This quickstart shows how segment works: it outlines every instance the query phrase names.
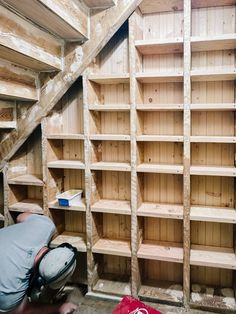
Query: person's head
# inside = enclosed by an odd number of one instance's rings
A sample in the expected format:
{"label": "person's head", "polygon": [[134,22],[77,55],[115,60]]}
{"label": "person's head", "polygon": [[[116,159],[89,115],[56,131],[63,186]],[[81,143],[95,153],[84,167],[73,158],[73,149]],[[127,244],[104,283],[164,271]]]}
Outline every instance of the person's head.
{"label": "person's head", "polygon": [[64,286],[66,282],[70,279],[75,269],[76,265],[76,255],[77,251],[74,247],[67,243],[64,243],[54,249],[49,250],[42,258],[39,263],[38,267],[38,271],[39,277],[42,282],[43,286],[48,286],[53,289],[58,289]]}

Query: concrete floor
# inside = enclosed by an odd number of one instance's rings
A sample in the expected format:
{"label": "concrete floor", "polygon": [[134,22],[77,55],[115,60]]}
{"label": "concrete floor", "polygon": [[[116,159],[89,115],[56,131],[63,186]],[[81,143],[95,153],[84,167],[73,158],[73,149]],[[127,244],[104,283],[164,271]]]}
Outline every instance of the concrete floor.
{"label": "concrete floor", "polygon": [[[118,302],[110,300],[104,300],[96,298],[84,296],[82,289],[75,287],[67,287],[66,290],[68,295],[67,300],[74,303],[78,306],[78,310],[74,314],[111,314]],[[212,314],[213,312],[210,313],[197,310],[191,310],[187,311],[182,308],[164,305],[161,304],[147,303],[150,306],[157,309],[164,314]]]}

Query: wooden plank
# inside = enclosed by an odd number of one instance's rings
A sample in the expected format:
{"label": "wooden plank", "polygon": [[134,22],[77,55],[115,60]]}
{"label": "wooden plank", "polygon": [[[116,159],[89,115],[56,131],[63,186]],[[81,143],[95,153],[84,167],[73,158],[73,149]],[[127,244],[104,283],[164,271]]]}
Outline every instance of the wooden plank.
{"label": "wooden plank", "polygon": [[59,133],[55,134],[49,134],[46,136],[48,140],[49,139],[59,139],[76,140],[84,140],[84,135],[82,134],[65,133],[59,134],[61,133]]}
{"label": "wooden plank", "polygon": [[100,239],[93,245],[92,249],[93,253],[105,254],[112,255],[120,256],[131,257],[131,249],[130,244],[128,241],[122,240],[104,239]]}
{"label": "wooden plank", "polygon": [[39,214],[43,214],[43,202],[42,200],[32,199],[25,199],[21,201],[9,206],[9,210],[11,211],[22,212],[27,212]]}
{"label": "wooden plank", "polygon": [[183,110],[183,104],[137,104],[136,107],[137,110],[144,111],[160,111],[175,110],[173,111],[179,110]]}
{"label": "wooden plank", "polygon": [[178,38],[159,40],[136,40],[135,42],[135,46],[142,55],[164,54],[171,53],[178,53],[183,52],[183,38],[177,37]]}
{"label": "wooden plank", "polygon": [[49,246],[52,248],[54,248],[65,242],[70,244],[74,246],[78,251],[79,252],[85,252],[87,251],[86,244],[86,235],[81,233],[64,231],[63,233],[59,235],[50,242]]}
{"label": "wooden plank", "polygon": [[28,174],[24,175],[23,175],[13,178],[12,178],[8,180],[8,184],[25,185],[39,186],[43,186],[44,184],[41,177],[36,175]]}
{"label": "wooden plank", "polygon": [[208,51],[222,50],[226,50],[235,49],[236,47],[236,35],[234,34],[221,34],[223,35],[214,36],[210,37],[196,36],[191,37],[191,47],[193,52]]}
{"label": "wooden plank", "polygon": [[92,171],[93,170],[98,170],[115,171],[130,171],[131,169],[131,167],[129,163],[119,162],[102,162],[102,161],[100,162],[92,163],[90,167]]}
{"label": "wooden plank", "polygon": [[138,207],[137,214],[138,216],[151,217],[162,218],[179,219],[183,219],[183,207],[182,205],[170,204],[160,204],[152,202],[143,202],[139,208]]}
{"label": "wooden plank", "polygon": [[[89,13],[87,8],[79,2],[74,0],[67,2],[61,0],[57,1],[45,0],[25,0],[20,2],[16,0],[5,0],[4,2],[15,9],[22,14],[37,24],[48,30],[53,33],[66,40],[79,40],[88,38],[88,31],[87,27],[88,21],[88,15]],[[42,16],[48,17],[42,20]]]}
{"label": "wooden plank", "polygon": [[168,246],[168,242],[164,247],[164,245],[152,244],[143,244],[145,243],[141,244],[139,249],[138,252],[138,258],[150,259],[169,262],[183,263],[183,248],[180,247],[176,245],[177,246]]}
{"label": "wooden plank", "polygon": [[181,165],[163,164],[154,164],[143,163],[137,166],[137,172],[152,173],[157,173],[182,174],[183,172],[183,166]]}
{"label": "wooden plank", "polygon": [[37,85],[38,78],[36,73],[30,70],[24,69],[9,62],[4,60],[0,60],[0,97],[9,99],[28,100],[34,100],[34,101],[38,100]]}
{"label": "wooden plank", "polygon": [[[69,88],[77,79],[94,58],[105,45],[117,30],[135,9],[142,0],[120,0],[117,5],[109,9],[109,11],[103,11],[99,12],[95,15],[91,16],[91,38],[81,46],[75,48],[72,52],[67,54],[65,58],[65,69],[57,74],[54,78],[48,81],[42,90],[40,102],[36,103],[33,110],[23,119],[21,124],[18,128],[17,134],[12,134],[6,138],[1,143],[1,160],[3,165],[3,160],[9,159],[18,149],[39,123],[43,117],[47,115]],[[100,31],[96,33],[95,29],[100,29]]]}
{"label": "wooden plank", "polygon": [[129,73],[119,73],[117,74],[90,74],[88,77],[89,80],[96,83],[101,84],[120,84],[129,83]]}
{"label": "wooden plank", "polygon": [[231,269],[235,270],[236,268],[236,257],[235,253],[233,249],[227,249],[219,247],[220,248],[214,247],[205,247],[207,248],[202,247],[198,248],[198,246],[192,246],[191,250],[190,259],[190,264],[193,265],[208,267],[214,267],[227,269]]}
{"label": "wooden plank", "polygon": [[136,140],[141,142],[143,141],[147,141],[156,142],[154,141],[161,142],[183,142],[183,136],[175,136],[169,135],[171,136],[165,135],[138,135],[140,136],[136,136]]}
{"label": "wooden plank", "polygon": [[198,143],[236,143],[236,137],[234,136],[191,136],[191,142]]}
{"label": "wooden plank", "polygon": [[101,199],[92,205],[91,206],[91,211],[94,212],[110,213],[117,214],[127,215],[131,215],[131,210],[130,201],[117,200],[113,200]]}
{"label": "wooden plank", "polygon": [[3,222],[4,222],[5,218],[1,213],[0,215],[0,221]]}
{"label": "wooden plank", "polygon": [[15,102],[0,100],[0,128],[16,128],[17,125],[16,120],[16,104]]}
{"label": "wooden plank", "polygon": [[106,141],[130,141],[130,135],[118,134],[91,134],[89,138],[91,139],[89,140],[97,140],[101,141],[99,140]]}
{"label": "wooden plank", "polygon": [[80,162],[82,161],[72,160],[58,160],[56,161],[52,161],[47,163],[48,168],[68,169],[83,169],[85,168],[84,163]]}
{"label": "wooden plank", "polygon": [[107,104],[105,105],[89,105],[89,110],[100,111],[115,111],[120,112],[118,111],[125,112],[130,110],[130,105],[128,104],[114,104],[116,105],[111,104]]}
{"label": "wooden plank", "polygon": [[90,8],[94,9],[95,8],[103,8],[103,9],[112,7],[112,6],[116,5],[116,0],[84,0],[85,4]]}
{"label": "wooden plank", "polygon": [[225,69],[212,71],[206,70],[192,70],[191,73],[191,77],[192,81],[196,82],[205,81],[220,81],[235,80],[236,78],[236,70],[234,69],[226,69],[228,68]]}
{"label": "wooden plank", "polygon": [[214,222],[225,223],[236,224],[236,210],[233,208],[210,207],[204,206],[192,206],[191,208],[190,219],[194,221],[205,221]]}
{"label": "wooden plank", "polygon": [[129,282],[116,281],[100,278],[97,282],[93,288],[93,291],[103,293],[109,295],[113,294],[122,296],[127,295],[131,295],[131,291],[130,284]]}
{"label": "wooden plank", "polygon": [[40,71],[51,70],[61,70],[62,66],[61,54],[62,48],[62,42],[48,33],[35,26],[31,23],[23,19],[14,13],[2,6],[1,9],[1,21],[2,19],[0,35],[0,57],[14,63]]}
{"label": "wooden plank", "polygon": [[145,73],[139,72],[141,73],[136,73],[136,78],[139,82],[144,83],[157,83],[178,82],[182,82],[183,80],[183,73],[179,71],[177,73],[177,71],[175,72],[170,72],[160,73],[162,72],[154,73],[156,72]]}
{"label": "wooden plank", "polygon": [[235,177],[236,175],[236,168],[234,167],[228,167],[224,166],[220,167],[210,166],[191,166],[190,169],[190,174],[193,175],[199,175],[218,176],[228,176]]}
{"label": "wooden plank", "polygon": [[48,203],[48,208],[53,209],[73,211],[80,211],[85,212],[86,210],[85,200],[83,198],[81,204],[82,205],[72,206],[67,207],[65,206],[59,206],[58,201],[56,200],[53,201]]}
{"label": "wooden plank", "polygon": [[236,104],[234,103],[209,103],[207,104],[191,104],[190,106],[191,110],[195,110],[212,111],[228,111],[235,110],[236,108]]}

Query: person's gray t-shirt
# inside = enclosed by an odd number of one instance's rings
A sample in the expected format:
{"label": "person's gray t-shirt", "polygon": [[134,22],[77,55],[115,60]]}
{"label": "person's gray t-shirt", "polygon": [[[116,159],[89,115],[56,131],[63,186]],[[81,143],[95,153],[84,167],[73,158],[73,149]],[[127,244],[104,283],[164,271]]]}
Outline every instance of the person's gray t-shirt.
{"label": "person's gray t-shirt", "polygon": [[17,293],[19,298],[24,296],[28,288],[31,271],[34,265],[34,260],[37,254],[42,247],[47,246],[55,230],[55,226],[51,220],[47,217],[34,214],[30,216],[23,222],[10,226],[6,228],[0,229],[0,295],[5,295],[13,293]]}

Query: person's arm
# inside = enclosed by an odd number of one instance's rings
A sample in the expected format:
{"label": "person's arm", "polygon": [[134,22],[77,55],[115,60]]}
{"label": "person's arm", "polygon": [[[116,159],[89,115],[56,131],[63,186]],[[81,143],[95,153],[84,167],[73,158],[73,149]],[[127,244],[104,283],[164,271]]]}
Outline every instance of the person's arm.
{"label": "person's arm", "polygon": [[18,215],[17,218],[17,223],[20,223],[25,221],[28,217],[32,215],[32,213],[22,213]]}

